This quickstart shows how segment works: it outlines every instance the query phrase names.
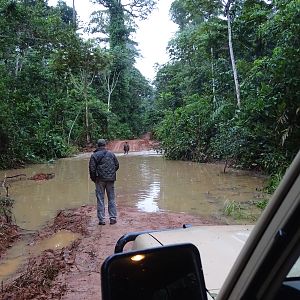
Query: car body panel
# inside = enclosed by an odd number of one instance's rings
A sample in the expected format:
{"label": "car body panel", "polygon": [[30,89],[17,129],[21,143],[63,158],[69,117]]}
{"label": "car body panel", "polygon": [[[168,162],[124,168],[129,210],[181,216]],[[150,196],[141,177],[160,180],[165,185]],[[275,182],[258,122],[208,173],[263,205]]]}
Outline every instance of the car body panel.
{"label": "car body panel", "polygon": [[133,250],[139,250],[154,247],[183,243],[192,243],[197,247],[200,253],[206,286],[209,291],[216,294],[221,287],[233,264],[241,249],[245,243],[253,227],[252,225],[219,225],[217,226],[200,226],[149,233],[140,235],[136,238],[133,244]]}

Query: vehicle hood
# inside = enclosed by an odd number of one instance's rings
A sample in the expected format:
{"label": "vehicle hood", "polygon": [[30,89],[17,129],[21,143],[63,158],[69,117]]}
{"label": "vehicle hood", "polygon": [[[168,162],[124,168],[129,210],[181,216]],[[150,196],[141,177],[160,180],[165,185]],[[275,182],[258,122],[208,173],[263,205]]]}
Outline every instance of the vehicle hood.
{"label": "vehicle hood", "polygon": [[197,247],[200,253],[206,287],[211,293],[218,293],[224,281],[254,226],[252,225],[220,225],[216,226],[200,226],[185,228],[168,230],[156,232],[152,232],[139,235],[134,242],[133,246],[133,250],[137,250],[173,244],[186,243],[192,243]]}

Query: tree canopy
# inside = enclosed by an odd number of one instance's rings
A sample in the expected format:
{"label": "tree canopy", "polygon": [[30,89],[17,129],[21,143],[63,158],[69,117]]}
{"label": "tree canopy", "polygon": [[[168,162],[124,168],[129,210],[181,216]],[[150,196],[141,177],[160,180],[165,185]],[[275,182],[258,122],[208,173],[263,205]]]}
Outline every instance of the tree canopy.
{"label": "tree canopy", "polygon": [[[20,1],[0,0],[0,7],[0,118],[0,167],[9,167],[31,161],[61,157],[68,155],[73,147],[82,147],[101,137],[109,139],[135,137],[143,132],[140,113],[144,106],[145,99],[150,99],[152,92],[151,86],[134,66],[135,53],[129,47],[130,28],[125,23],[125,12],[131,12],[132,17],[139,12],[143,18],[151,9],[154,1],[134,1],[128,6],[119,6],[121,1],[108,1],[102,3],[111,8],[107,32],[110,43],[110,48],[103,47],[95,40],[86,40],[77,32],[73,21],[74,13],[73,9],[60,0],[55,8],[48,5],[46,0]],[[111,109],[107,110],[107,90],[103,79],[106,74],[119,74],[116,88],[112,96]]]}
{"label": "tree canopy", "polygon": [[[172,20],[180,26],[175,38],[169,44],[170,62],[161,67],[157,74],[155,103],[158,117],[162,120],[156,127],[156,135],[161,141],[167,157],[174,159],[190,159],[198,161],[207,161],[215,159],[231,160],[236,166],[274,172],[279,172],[284,169],[299,150],[300,130],[299,64],[300,4],[298,0],[277,1],[251,0],[222,1],[188,0],[175,0],[171,6]],[[235,77],[230,50],[230,45],[234,51],[236,72]],[[240,90],[240,103],[236,103],[236,89],[235,80]],[[229,42],[229,25],[231,32],[231,46]],[[229,21],[224,17],[229,16]]]}

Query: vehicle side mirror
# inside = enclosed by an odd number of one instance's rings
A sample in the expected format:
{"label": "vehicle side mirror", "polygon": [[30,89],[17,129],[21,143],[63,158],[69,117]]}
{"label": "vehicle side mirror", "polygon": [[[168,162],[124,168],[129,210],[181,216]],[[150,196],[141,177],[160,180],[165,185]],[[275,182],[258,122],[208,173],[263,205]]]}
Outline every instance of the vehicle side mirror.
{"label": "vehicle side mirror", "polygon": [[102,300],[118,300],[122,299],[139,300],[180,300],[184,299],[195,300],[207,300],[207,296],[201,262],[199,251],[193,244],[179,244],[136,251],[132,251],[113,255],[107,258],[102,265],[101,272],[102,296]]}

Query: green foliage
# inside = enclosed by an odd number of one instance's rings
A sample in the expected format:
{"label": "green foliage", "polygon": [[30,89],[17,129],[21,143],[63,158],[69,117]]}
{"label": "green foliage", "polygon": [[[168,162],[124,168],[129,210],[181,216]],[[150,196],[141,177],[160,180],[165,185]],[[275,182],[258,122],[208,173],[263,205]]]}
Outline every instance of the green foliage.
{"label": "green foliage", "polygon": [[165,155],[171,159],[175,159],[205,161],[207,157],[207,147],[213,131],[214,129],[210,121],[211,106],[207,100],[208,99],[198,99],[198,101],[177,109],[173,112],[168,112],[165,116],[164,120],[159,124],[155,133],[158,139],[162,141],[162,146],[165,150]]}
{"label": "green foliage", "polygon": [[[248,203],[250,202],[237,202],[233,200],[226,200],[224,204],[223,212],[225,216],[231,217],[235,220],[239,221],[244,220],[256,221],[267,204],[267,200],[262,200],[254,202]],[[259,208],[259,210],[255,210],[255,208]]]}
{"label": "green foliage", "polygon": [[116,115],[111,114],[109,117],[108,124],[109,124],[108,127],[107,137],[109,140],[120,139],[129,139],[133,137],[133,135],[127,123],[123,123],[120,121]]}
{"label": "green foliage", "polygon": [[[148,82],[133,66],[136,53],[129,44],[129,34],[133,31],[124,23],[129,19],[123,6],[119,6],[119,11],[111,11],[120,22],[112,21],[109,33],[114,48],[109,50],[101,48],[98,42],[93,40],[83,40],[76,32],[73,24],[73,10],[62,1],[58,2],[57,7],[49,7],[46,1],[19,1],[1,0],[0,5],[0,153],[0,168],[9,168],[25,163],[64,157],[79,146],[83,146],[98,139],[100,135],[110,138],[128,138],[141,133],[144,127],[140,126],[143,122],[143,103],[151,98],[152,90]],[[122,70],[117,87],[113,95],[113,111],[111,116],[107,111],[107,94],[100,76],[106,71]],[[153,7],[154,1],[134,1],[143,16]],[[106,1],[116,6],[116,1]]]}
{"label": "green foliage", "polygon": [[38,156],[40,158],[47,160],[54,158],[66,157],[70,152],[68,147],[64,141],[63,141],[62,137],[54,133],[48,132],[39,131],[35,137],[33,141],[32,148],[34,155]]}
{"label": "green foliage", "polygon": [[217,159],[228,160],[236,167],[259,170],[272,174],[283,173],[299,150],[300,130],[299,77],[300,63],[299,46],[300,26],[299,22],[300,8],[298,0],[280,1],[246,0],[233,2],[231,9],[233,42],[237,65],[241,92],[241,109],[236,108],[235,91],[228,49],[227,24],[220,16],[220,10],[223,11],[222,1],[184,0],[172,2],[172,19],[176,21],[180,28],[175,37],[169,42],[169,52],[172,60],[158,71],[155,83],[156,87],[155,104],[160,122],[154,127],[167,156],[174,159],[190,159],[200,161]]}
{"label": "green foliage", "polygon": [[277,188],[283,177],[283,174],[281,173],[274,173],[276,174],[272,174],[268,180],[267,184],[265,188],[265,192],[267,192],[269,194],[273,194],[274,192]]}
{"label": "green foliage", "polygon": [[264,210],[266,207],[268,203],[268,200],[264,199],[263,200],[257,201],[255,204],[259,209]]}
{"label": "green foliage", "polygon": [[136,44],[130,38],[131,33],[136,30],[133,25],[136,17],[145,18],[155,6],[156,1],[150,0],[146,0],[130,1],[126,4],[122,4],[121,1],[107,0],[96,0],[107,9],[94,14],[94,16],[99,16],[93,19],[97,23],[94,31],[105,32],[108,36],[110,52],[113,59],[111,63],[102,75],[102,86],[106,89],[107,103],[111,103],[108,110],[117,115],[122,126],[122,130],[115,130],[114,124],[109,126],[114,128],[113,132],[119,136],[120,132],[124,132],[128,135],[130,131],[135,135],[141,134],[141,118],[142,102],[151,95],[152,92],[149,84],[138,70],[134,67],[135,59],[139,54],[135,48]]}
{"label": "green foliage", "polygon": [[10,206],[10,209],[13,205],[14,201],[12,198],[8,197],[2,197],[1,195],[0,200],[0,207],[3,208],[9,208]]}
{"label": "green foliage", "polygon": [[242,211],[241,204],[240,202],[230,201],[226,200],[224,204],[224,213],[226,216],[230,216],[234,218],[242,218]]}
{"label": "green foliage", "polygon": [[[70,46],[65,42],[66,36],[76,35],[73,31],[61,18],[56,9],[50,9],[44,1],[39,1],[35,3],[2,1],[0,9],[1,19],[0,24],[1,32],[7,39],[0,38],[0,86],[1,92],[0,111],[1,123],[0,127],[1,149],[0,167],[11,167],[27,161],[34,161],[67,155],[68,151],[63,135],[64,128],[59,115],[64,109],[58,104],[62,95],[64,83],[51,68],[54,61],[50,59],[53,53],[62,46],[66,47]],[[53,112],[55,107],[57,111]]]}

